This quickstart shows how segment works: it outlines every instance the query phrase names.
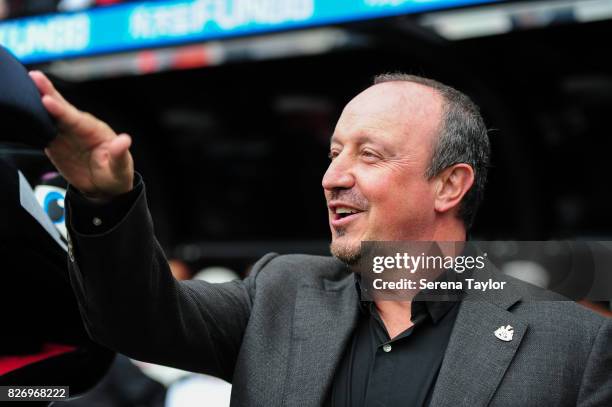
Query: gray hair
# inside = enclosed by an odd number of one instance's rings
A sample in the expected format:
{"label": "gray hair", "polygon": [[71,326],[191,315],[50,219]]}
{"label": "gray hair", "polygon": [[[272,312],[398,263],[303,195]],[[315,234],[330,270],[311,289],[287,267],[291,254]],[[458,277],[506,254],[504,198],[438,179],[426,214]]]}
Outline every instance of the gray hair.
{"label": "gray hair", "polygon": [[459,163],[464,163],[470,165],[474,171],[475,180],[472,186],[463,198],[459,210],[459,215],[468,230],[472,225],[478,208],[483,198],[490,158],[490,147],[486,126],[477,106],[472,102],[470,98],[458,90],[434,80],[414,75],[399,73],[385,73],[375,77],[373,83],[378,84],[388,82],[411,82],[423,85],[433,89],[444,98],[442,126],[435,142],[430,163],[425,175],[429,180],[445,169]]}

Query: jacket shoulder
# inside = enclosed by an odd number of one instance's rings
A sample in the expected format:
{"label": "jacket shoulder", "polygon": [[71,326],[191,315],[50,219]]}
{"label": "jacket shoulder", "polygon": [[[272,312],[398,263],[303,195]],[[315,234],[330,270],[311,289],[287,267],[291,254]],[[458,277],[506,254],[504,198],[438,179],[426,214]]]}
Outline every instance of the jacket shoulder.
{"label": "jacket shoulder", "polygon": [[580,335],[594,336],[606,320],[603,316],[559,294],[513,278],[512,284],[520,293],[523,299],[510,310],[515,314],[520,316],[530,323],[569,335],[573,332]]}
{"label": "jacket shoulder", "polygon": [[[301,254],[290,254],[286,255],[268,254],[261,259],[253,268],[253,272],[257,273],[257,278],[258,284],[265,283],[273,283],[278,281],[282,281],[286,284],[292,281],[300,281],[313,282],[325,280],[338,280],[346,277],[349,271],[345,264],[333,257],[329,256],[324,256]],[[261,263],[265,260],[264,264]]]}

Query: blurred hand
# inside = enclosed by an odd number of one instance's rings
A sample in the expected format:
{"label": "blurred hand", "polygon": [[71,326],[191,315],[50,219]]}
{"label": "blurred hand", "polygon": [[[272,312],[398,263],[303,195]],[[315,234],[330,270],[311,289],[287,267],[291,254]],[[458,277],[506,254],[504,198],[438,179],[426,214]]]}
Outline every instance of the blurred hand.
{"label": "blurred hand", "polygon": [[133,186],[134,173],[132,156],[129,151],[132,139],[126,134],[117,135],[106,123],[85,112],[80,111],[64,99],[51,82],[41,71],[31,71],[30,76],[40,91],[43,104],[49,113],[57,119],[58,129],[58,136],[45,148],[45,153],[58,170],[69,183],[78,189],[88,197],[99,200],[107,200],[117,195],[130,191]]}

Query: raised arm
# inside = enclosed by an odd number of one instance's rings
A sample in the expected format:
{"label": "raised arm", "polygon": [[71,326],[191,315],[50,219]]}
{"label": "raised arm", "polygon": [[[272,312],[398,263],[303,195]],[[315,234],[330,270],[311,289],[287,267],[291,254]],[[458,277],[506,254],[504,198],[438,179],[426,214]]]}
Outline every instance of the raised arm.
{"label": "raised arm", "polygon": [[134,174],[133,162],[129,149],[132,140],[125,134],[117,135],[108,125],[89,114],[80,111],[66,101],[41,72],[32,72],[31,76],[40,90],[44,106],[58,121],[59,134],[46,150],[46,154],[71,185],[66,200],[71,282],[77,298],[84,323],[90,335],[95,341],[134,358],[214,375],[231,380],[235,363],[250,314],[258,271],[268,260],[264,257],[246,280],[222,284],[211,284],[200,281],[178,282],[172,277],[165,255],[154,235],[153,224],[147,207],[145,187],[139,176]]}

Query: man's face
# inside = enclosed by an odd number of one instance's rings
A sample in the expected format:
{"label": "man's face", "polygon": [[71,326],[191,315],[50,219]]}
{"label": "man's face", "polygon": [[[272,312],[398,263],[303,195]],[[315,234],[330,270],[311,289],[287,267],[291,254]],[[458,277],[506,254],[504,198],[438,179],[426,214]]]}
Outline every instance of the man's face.
{"label": "man's face", "polygon": [[429,164],[433,143],[437,134],[442,115],[442,98],[433,90],[422,85],[408,82],[389,82],[370,87],[353,99],[345,108],[337,124],[331,141],[330,152],[331,162],[322,183],[329,210],[329,220],[332,236],[331,250],[333,255],[349,263],[357,259],[362,240],[426,240],[433,235],[435,220],[433,183],[424,176]]}

